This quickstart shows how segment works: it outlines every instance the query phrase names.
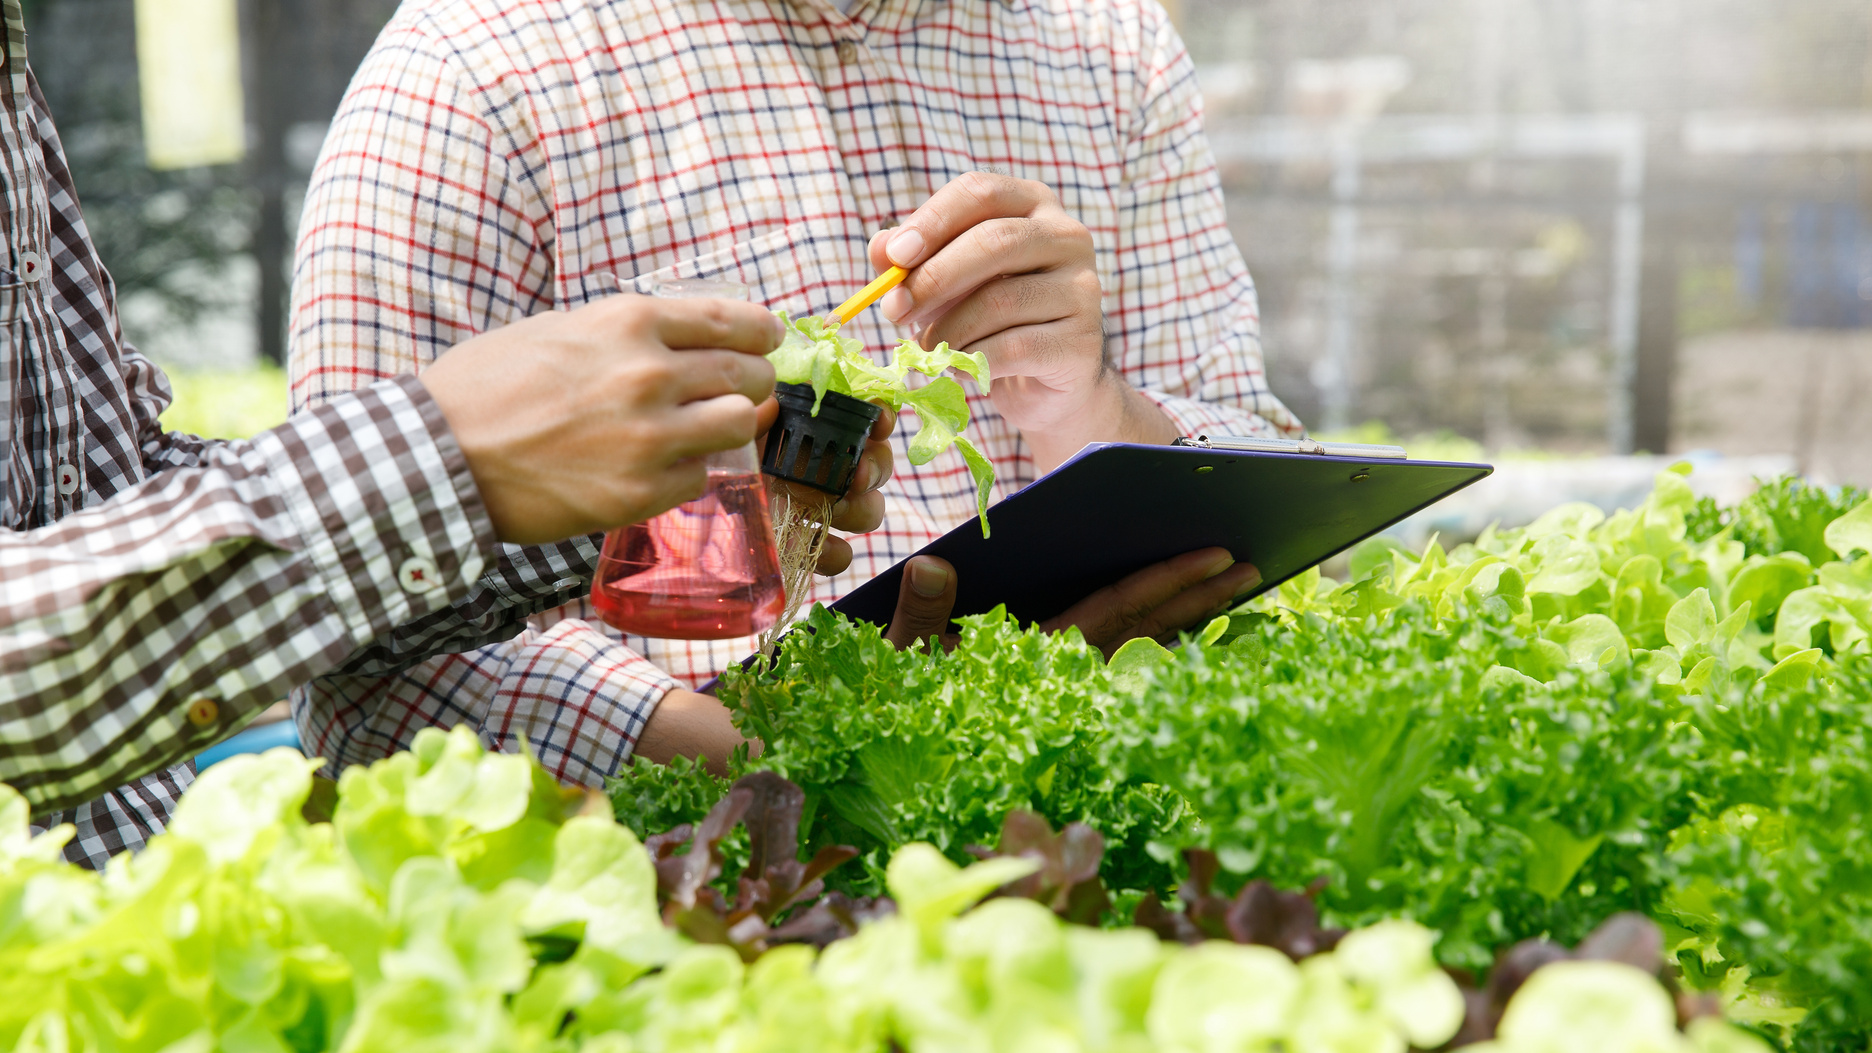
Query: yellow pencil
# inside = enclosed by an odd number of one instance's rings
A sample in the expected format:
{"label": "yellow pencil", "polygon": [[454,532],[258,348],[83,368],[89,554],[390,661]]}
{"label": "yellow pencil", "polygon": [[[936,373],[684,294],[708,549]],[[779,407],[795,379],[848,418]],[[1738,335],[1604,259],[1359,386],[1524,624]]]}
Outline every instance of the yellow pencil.
{"label": "yellow pencil", "polygon": [[842,326],[898,285],[907,277],[907,271],[900,267],[892,266],[863,289],[836,309],[832,314]]}

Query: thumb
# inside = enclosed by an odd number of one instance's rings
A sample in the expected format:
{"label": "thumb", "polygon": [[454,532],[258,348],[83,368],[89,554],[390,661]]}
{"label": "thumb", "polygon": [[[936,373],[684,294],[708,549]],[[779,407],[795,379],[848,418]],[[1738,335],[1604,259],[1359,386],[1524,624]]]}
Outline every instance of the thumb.
{"label": "thumb", "polygon": [[890,227],[878,231],[872,236],[868,245],[868,257],[874,272],[881,273],[892,265],[887,255],[886,248],[892,235],[896,232],[895,227]]}
{"label": "thumb", "polygon": [[923,643],[932,637],[941,638],[947,631],[957,592],[957,576],[952,566],[942,559],[929,556],[918,556],[909,561],[902,576],[898,605],[884,637],[900,650]]}

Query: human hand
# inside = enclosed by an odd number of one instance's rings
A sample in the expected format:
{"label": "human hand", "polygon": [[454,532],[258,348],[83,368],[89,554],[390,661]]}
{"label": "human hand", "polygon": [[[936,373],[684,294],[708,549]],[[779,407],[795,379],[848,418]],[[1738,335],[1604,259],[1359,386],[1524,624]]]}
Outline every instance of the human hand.
{"label": "human hand", "polygon": [[884,637],[900,650],[916,646],[927,646],[932,639],[947,648],[955,645],[957,637],[949,628],[959,580],[952,565],[940,557],[916,556],[909,560],[901,579],[899,600]]}
{"label": "human hand", "polygon": [[468,340],[447,352],[421,374],[468,462],[499,539],[520,544],[545,543],[647,519],[704,493],[706,455],[748,443],[756,432],[756,404],[772,395],[775,371],[764,358],[782,339],[782,323],[760,306],[724,300],[673,300],[621,294],[569,311],[537,315]]}
{"label": "human hand", "polygon": [[[882,525],[885,503],[881,489],[890,476],[894,465],[894,456],[888,441],[896,422],[896,412],[885,406],[870,430],[850,486],[843,497],[830,502],[828,527],[849,533],[868,533]],[[833,534],[828,537],[815,569],[821,575],[835,575],[850,567],[853,556],[850,542]],[[770,479],[770,485],[785,490],[798,507],[813,509],[824,507],[830,496],[812,487]],[[778,402],[769,399],[758,407],[759,444],[778,416]]]}
{"label": "human hand", "polygon": [[1039,471],[1049,470],[1091,441],[1170,442],[1177,430],[1156,406],[1130,386],[1105,357],[1101,288],[1090,231],[1067,213],[1052,190],[1041,183],[975,171],[949,182],[898,228],[880,232],[870,241],[870,262],[878,271],[895,264],[910,271],[904,283],[885,297],[880,307],[894,323],[910,326],[925,346],[945,341],[955,348],[986,353],[994,379],[990,395],[998,411],[1019,429],[1033,451]]}
{"label": "human hand", "polygon": [[[1125,641],[1142,636],[1170,643],[1178,633],[1195,627],[1222,612],[1259,584],[1262,576],[1252,564],[1236,563],[1225,548],[1206,548],[1154,564],[1084,598],[1059,615],[1040,624],[1042,630],[1049,633],[1077,627],[1088,642],[1110,657]],[[955,641],[948,628],[956,594],[957,578],[952,565],[936,557],[916,556],[905,567],[897,608],[884,636],[901,649],[936,638],[947,646]]]}
{"label": "human hand", "polygon": [[1191,552],[1139,570],[1114,584],[1096,592],[1039,626],[1045,632],[1055,632],[1076,626],[1090,643],[1110,657],[1122,644],[1134,638],[1147,637],[1168,645],[1183,631],[1197,627],[1229,608],[1261,583],[1261,573],[1252,564],[1237,563],[1226,549],[1214,547]]}

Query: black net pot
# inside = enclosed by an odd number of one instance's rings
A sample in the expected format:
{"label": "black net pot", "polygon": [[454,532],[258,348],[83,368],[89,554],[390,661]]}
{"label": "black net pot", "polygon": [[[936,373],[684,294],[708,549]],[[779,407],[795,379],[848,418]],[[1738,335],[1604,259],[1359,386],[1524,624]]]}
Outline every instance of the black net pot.
{"label": "black net pot", "polygon": [[815,396],[811,385],[778,383],[774,394],[779,405],[779,417],[768,433],[762,457],[763,471],[770,476],[811,486],[832,495],[842,496],[851,484],[869,430],[882,411],[880,406],[828,391],[816,416],[812,412]]}

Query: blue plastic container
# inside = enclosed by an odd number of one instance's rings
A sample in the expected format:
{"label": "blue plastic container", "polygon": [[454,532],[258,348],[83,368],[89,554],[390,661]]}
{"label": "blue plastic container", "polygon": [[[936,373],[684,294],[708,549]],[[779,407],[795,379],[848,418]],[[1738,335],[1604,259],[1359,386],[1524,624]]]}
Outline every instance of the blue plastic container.
{"label": "blue plastic container", "polygon": [[234,755],[260,752],[282,746],[300,749],[300,741],[295,722],[289,719],[246,729],[217,744],[200,754],[196,760],[197,772],[202,771]]}

